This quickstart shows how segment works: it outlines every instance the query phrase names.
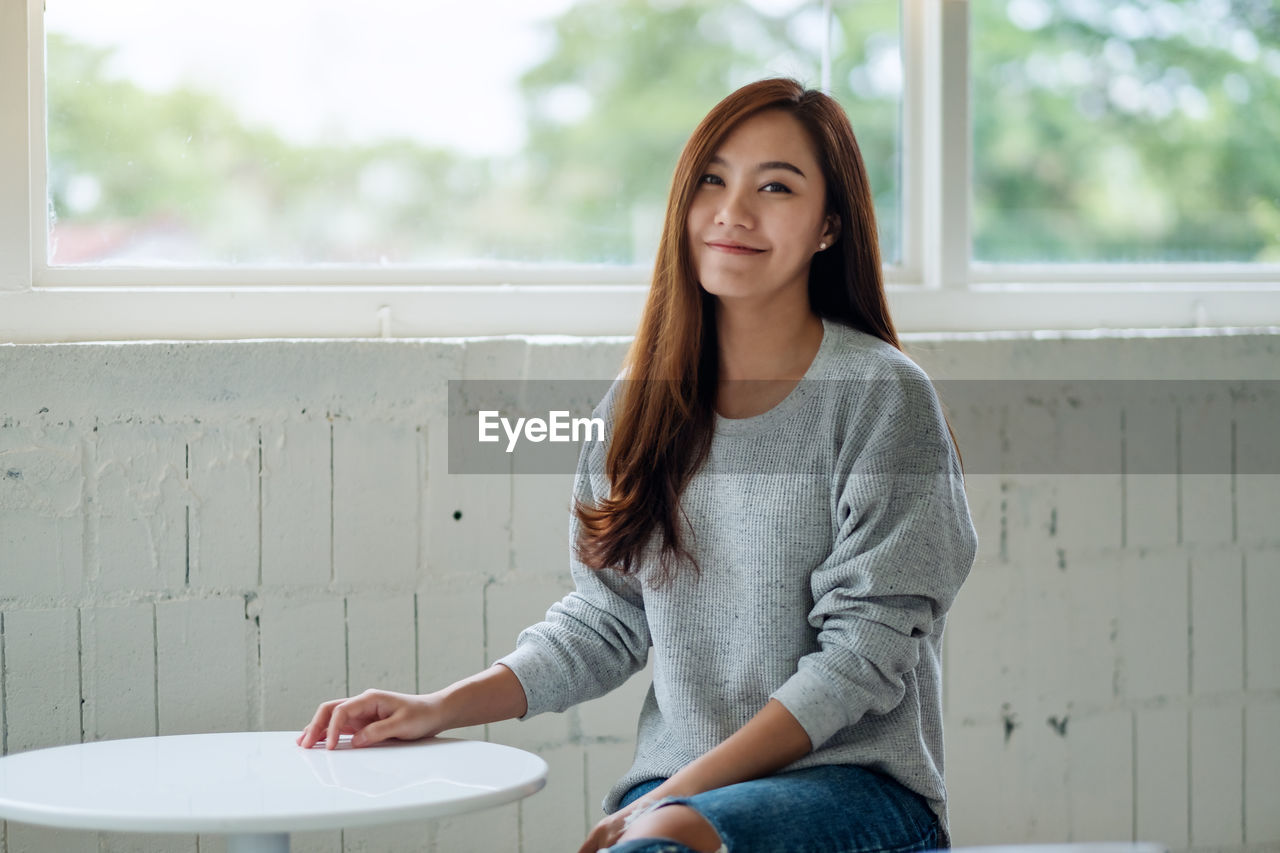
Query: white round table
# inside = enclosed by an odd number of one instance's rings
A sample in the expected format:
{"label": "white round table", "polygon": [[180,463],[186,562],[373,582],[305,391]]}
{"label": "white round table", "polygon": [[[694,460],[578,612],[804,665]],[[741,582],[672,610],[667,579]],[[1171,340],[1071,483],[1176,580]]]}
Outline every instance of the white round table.
{"label": "white round table", "polygon": [[951,853],[1169,853],[1169,848],[1154,841],[1069,841],[1064,844],[988,844],[977,847],[951,847]]}
{"label": "white round table", "polygon": [[0,758],[0,818],[61,828],[139,832],[202,832],[226,834],[229,853],[286,853],[291,831],[332,829],[431,818],[502,805],[537,792],[544,786],[548,767],[540,757],[510,746],[442,737],[353,749],[345,735],[335,750],[325,750],[323,743],[306,750],[296,745],[297,732],[242,732],[169,736],[93,742],[29,751]]}

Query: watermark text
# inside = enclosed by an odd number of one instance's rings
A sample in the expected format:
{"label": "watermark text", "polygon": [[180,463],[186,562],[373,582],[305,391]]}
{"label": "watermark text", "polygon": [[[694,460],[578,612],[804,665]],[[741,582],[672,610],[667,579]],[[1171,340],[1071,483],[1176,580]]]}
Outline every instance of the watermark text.
{"label": "watermark text", "polygon": [[601,417],[583,417],[571,418],[568,410],[554,410],[549,412],[547,419],[535,417],[518,417],[514,424],[497,410],[483,410],[478,413],[478,441],[483,442],[500,442],[501,436],[497,433],[500,427],[507,437],[506,453],[512,453],[521,437],[536,444],[543,441],[560,442],[578,442],[584,440],[604,441],[605,423]]}

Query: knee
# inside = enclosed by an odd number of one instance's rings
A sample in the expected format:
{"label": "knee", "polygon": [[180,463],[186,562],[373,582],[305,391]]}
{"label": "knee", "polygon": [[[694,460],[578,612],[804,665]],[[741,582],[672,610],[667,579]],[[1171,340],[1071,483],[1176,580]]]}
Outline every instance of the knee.
{"label": "knee", "polygon": [[681,805],[667,805],[659,808],[637,819],[620,838],[618,843],[643,838],[661,838],[674,840],[700,853],[716,853],[723,844],[718,834],[708,821],[692,808]]}

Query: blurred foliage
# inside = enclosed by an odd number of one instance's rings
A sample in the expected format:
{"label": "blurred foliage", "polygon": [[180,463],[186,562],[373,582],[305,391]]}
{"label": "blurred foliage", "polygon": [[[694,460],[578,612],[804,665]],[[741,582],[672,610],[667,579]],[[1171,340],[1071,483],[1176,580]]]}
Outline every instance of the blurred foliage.
{"label": "blurred foliage", "polygon": [[[573,259],[647,261],[656,247],[674,166],[686,139],[710,107],[739,85],[773,74],[793,75],[808,87],[820,84],[820,44],[814,41],[823,28],[820,8],[808,3],[791,14],[771,15],[746,3],[653,4],[644,0],[580,2],[552,23],[553,49],[548,59],[522,76],[521,90],[529,109],[529,157],[536,176],[531,187],[535,197],[566,199],[564,205],[547,205],[547,214],[560,219],[559,245],[569,247]],[[864,12],[847,30],[858,54],[861,42],[885,25],[896,42],[897,0],[875,0],[858,4]],[[897,96],[895,92],[890,102],[858,125],[864,140],[875,138],[871,150],[896,152]],[[590,106],[583,116],[571,121],[556,120],[555,102],[566,97]],[[892,154],[878,175],[890,198],[897,197]],[[861,116],[862,102],[846,90],[836,92],[850,113]]]}
{"label": "blurred foliage", "polygon": [[1072,262],[1085,261],[1146,262],[1280,261],[1280,54],[1280,7],[1269,0],[1135,0],[1120,3],[1074,0],[975,0],[970,4],[974,175],[974,258],[981,261]]}
{"label": "blurred foliage", "polygon": [[[51,206],[60,225],[133,220],[134,245],[116,248],[112,260],[134,263],[152,256],[179,263],[460,262],[471,260],[648,263],[656,246],[673,167],[688,134],[711,106],[739,84],[771,74],[789,74],[814,87],[819,83],[821,4],[805,3],[789,14],[770,14],[744,2],[650,3],[643,0],[584,0],[546,23],[549,55],[517,81],[526,109],[528,140],[521,154],[509,159],[470,159],[458,153],[400,142],[370,147],[292,147],[268,130],[243,128],[229,108],[210,95],[183,90],[154,95],[104,72],[110,51],[74,43],[54,32],[48,35]],[[892,211],[880,223],[888,244],[897,242],[897,91],[870,100],[836,89],[854,116],[879,200]],[[896,43],[897,0],[863,0],[862,12],[837,30],[853,58],[872,35]],[[83,201],[86,180],[97,184],[102,200],[90,206]],[[60,245],[74,235],[59,227]]]}
{"label": "blurred foliage", "polygon": [[[823,25],[820,3],[804,2],[782,13],[775,3],[581,0],[545,24],[549,51],[518,80],[529,138],[518,156],[482,159],[401,139],[363,146],[295,146],[265,127],[250,127],[216,96],[184,88],[156,94],[107,73],[111,51],[47,34],[50,190],[57,263],[458,263],[489,261],[648,263],[655,248],[675,159],[695,124],[715,102],[742,82],[785,73],[817,86]],[[1280,13],[1266,0],[971,0],[975,259],[993,261],[1280,260],[1280,159],[1273,152],[1280,127]],[[851,116],[875,192],[883,255],[890,262],[900,255],[900,67],[897,0],[837,0],[831,28],[832,90]]]}
{"label": "blurred foliage", "polygon": [[228,106],[214,96],[184,88],[157,95],[103,73],[110,51],[75,43],[55,33],[48,34],[47,89],[50,198],[55,224],[130,221],[135,240],[115,255],[131,262],[238,263],[375,262],[404,258],[418,248],[423,235],[470,250],[466,236],[485,216],[483,195],[467,210],[440,206],[434,192],[445,186],[457,193],[491,184],[491,165],[398,140],[364,148],[289,145],[270,130],[246,128]]}

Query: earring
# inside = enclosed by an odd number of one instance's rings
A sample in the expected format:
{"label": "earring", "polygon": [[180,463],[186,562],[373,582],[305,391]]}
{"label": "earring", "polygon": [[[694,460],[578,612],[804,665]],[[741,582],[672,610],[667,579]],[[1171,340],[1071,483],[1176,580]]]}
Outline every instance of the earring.
{"label": "earring", "polygon": [[819,251],[824,250],[828,247],[826,242],[822,242],[819,246]]}

